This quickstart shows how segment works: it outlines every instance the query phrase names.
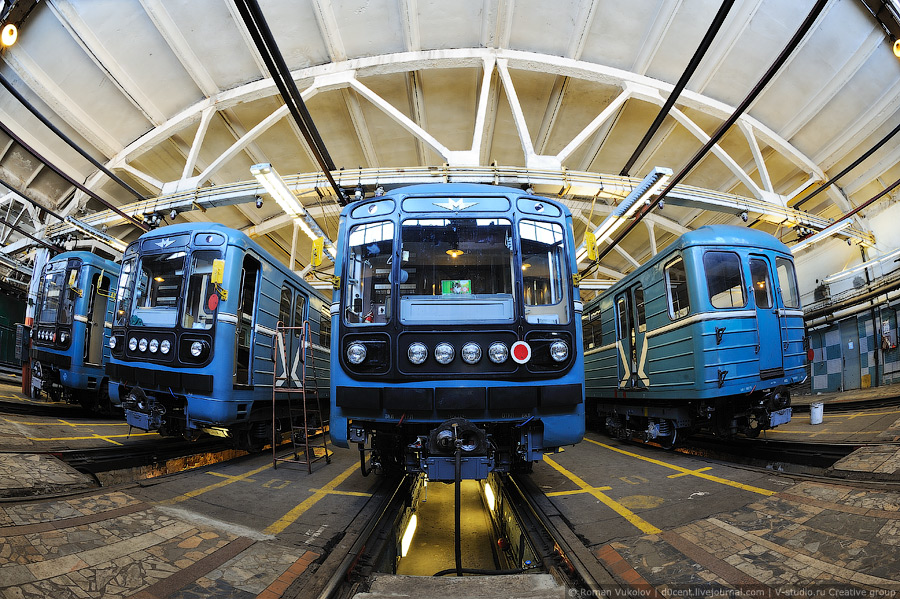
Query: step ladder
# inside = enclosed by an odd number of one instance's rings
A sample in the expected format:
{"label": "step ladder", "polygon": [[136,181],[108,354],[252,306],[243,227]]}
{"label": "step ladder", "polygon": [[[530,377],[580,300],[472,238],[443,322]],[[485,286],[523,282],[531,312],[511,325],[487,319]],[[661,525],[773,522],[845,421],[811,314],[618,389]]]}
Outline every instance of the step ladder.
{"label": "step ladder", "polygon": [[[311,475],[313,462],[324,459],[327,464],[331,462],[327,439],[328,433],[328,422],[323,415],[318,389],[318,370],[315,366],[315,358],[310,341],[309,321],[304,321],[301,327],[286,327],[279,321],[276,326],[276,351],[284,355],[285,370],[279,377],[276,366],[273,372],[272,418],[273,468],[277,469],[278,461],[305,465]],[[292,452],[278,457],[279,440],[286,431],[281,425],[284,421],[284,413],[280,420],[278,407],[286,403]],[[289,353],[299,357],[299,381],[296,377]],[[298,331],[300,347],[291,352],[291,341],[295,342]],[[307,365],[312,370],[313,375],[307,379]]]}

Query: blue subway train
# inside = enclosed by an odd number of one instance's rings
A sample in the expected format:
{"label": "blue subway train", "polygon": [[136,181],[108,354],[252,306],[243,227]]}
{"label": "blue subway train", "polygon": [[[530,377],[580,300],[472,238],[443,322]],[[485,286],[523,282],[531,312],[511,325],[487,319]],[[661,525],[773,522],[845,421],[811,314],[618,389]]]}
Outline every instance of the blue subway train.
{"label": "blue subway train", "polygon": [[[274,389],[304,388],[327,402],[330,326],[328,303],[315,289],[244,234],[215,223],[176,224],[146,233],[128,247],[123,258],[110,339],[111,354],[108,366],[111,396],[122,403],[128,424],[138,428],[193,439],[204,433],[231,439],[238,447],[255,452],[271,441],[273,427],[286,431],[291,425],[287,394],[276,394]],[[310,333],[307,340],[301,335],[305,325]]]}
{"label": "blue subway train", "polygon": [[788,248],[770,234],[743,227],[711,225],[684,234],[671,245],[585,306],[583,317],[586,389],[587,401],[611,436],[656,442],[671,447],[678,437],[701,431],[725,437],[740,433],[751,437],[791,420],[790,389],[806,379],[805,328],[792,256]]}
{"label": "blue subway train", "polygon": [[62,252],[47,262],[41,274],[32,332],[31,365],[32,396],[44,395],[55,401],[78,402],[86,408],[105,413],[112,413],[118,402],[111,401],[104,366],[109,353],[108,347],[110,315],[108,301],[118,281],[119,267],[116,263],[85,251]]}
{"label": "blue subway train", "polygon": [[584,433],[583,366],[581,351],[580,300],[572,278],[575,268],[571,215],[562,204],[507,187],[470,184],[430,184],[405,187],[346,206],[341,213],[336,273],[341,285],[332,305],[331,435],[336,446],[358,445],[364,474],[366,453],[371,453],[370,466],[376,470],[425,473],[430,480],[484,479],[489,473],[528,470],[545,452],[580,442]]}

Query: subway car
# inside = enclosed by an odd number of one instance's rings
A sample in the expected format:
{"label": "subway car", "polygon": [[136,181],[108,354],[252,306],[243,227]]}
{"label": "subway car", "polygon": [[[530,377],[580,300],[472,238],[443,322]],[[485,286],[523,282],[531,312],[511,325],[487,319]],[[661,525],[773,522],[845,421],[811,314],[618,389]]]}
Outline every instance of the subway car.
{"label": "subway car", "polygon": [[109,353],[108,345],[110,316],[108,302],[118,281],[119,267],[116,263],[85,251],[63,252],[48,261],[41,273],[34,322],[32,329],[31,372],[32,396],[45,396],[55,401],[78,402],[86,408],[103,413],[112,413],[119,403],[110,398],[104,366]]}
{"label": "subway car", "polygon": [[576,272],[571,216],[565,205],[512,188],[471,184],[431,184],[400,187],[387,194],[352,203],[341,211],[336,273],[341,284],[332,306],[331,436],[336,446],[358,445],[363,470],[421,472],[431,480],[484,479],[489,473],[527,470],[547,452],[581,441],[584,430],[583,376],[580,317],[582,306],[571,275]]}
{"label": "subway car", "polygon": [[583,317],[586,400],[611,437],[653,441],[669,448],[681,437],[701,431],[724,437],[740,434],[752,437],[791,420],[790,389],[806,379],[805,327],[792,255],[787,247],[768,233],[742,227],[712,224],[687,233],[585,306]]}
{"label": "subway car", "polygon": [[273,417],[279,430],[288,430],[292,418],[287,401],[291,393],[275,393],[273,386],[283,389],[304,387],[327,404],[330,327],[329,305],[314,288],[243,233],[215,223],[176,224],[146,233],[128,247],[123,258],[112,323],[109,366],[110,395],[124,406],[127,423],[137,428],[192,439],[204,433],[227,438],[243,449],[257,451],[272,441]]}

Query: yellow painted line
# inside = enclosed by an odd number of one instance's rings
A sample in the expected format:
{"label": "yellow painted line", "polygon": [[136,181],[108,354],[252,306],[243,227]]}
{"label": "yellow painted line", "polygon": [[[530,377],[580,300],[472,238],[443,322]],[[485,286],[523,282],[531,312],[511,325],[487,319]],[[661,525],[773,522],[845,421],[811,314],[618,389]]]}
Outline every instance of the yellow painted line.
{"label": "yellow painted line", "polygon": [[179,496],[174,497],[170,499],[158,502],[161,505],[171,505],[185,501],[198,496],[207,492],[221,488],[233,483],[243,481],[260,472],[272,468],[272,464],[268,463],[263,466],[240,475],[233,476],[223,475],[217,473],[207,472],[222,477],[226,479],[203,488],[194,490]]}
{"label": "yellow painted line", "polygon": [[[75,423],[65,422],[64,424],[74,427],[95,426],[99,427],[114,426],[128,426],[128,422],[112,422],[114,423],[97,422]],[[28,426],[42,426],[55,425],[59,423],[49,421],[35,422],[26,422],[7,418],[3,418],[4,421],[9,423]]]}
{"label": "yellow painted line", "polygon": [[154,435],[158,435],[158,433],[152,432],[146,433],[108,435],[103,436],[95,434],[91,436],[62,437],[52,438],[27,437],[28,440],[35,441],[59,441],[82,440],[90,440],[98,438],[108,439],[117,438],[123,438]]}
{"label": "yellow painted line", "polygon": [[768,496],[776,495],[777,491],[773,491],[706,474],[700,471],[696,471],[630,452],[623,450],[586,438],[584,440],[613,451],[674,470],[686,475],[690,475],[721,484]]}
{"label": "yellow painted line", "polygon": [[355,463],[327,484],[322,489],[311,489],[314,494],[296,506],[283,516],[264,530],[264,534],[270,534],[274,535],[281,532],[300,517],[305,512],[321,499],[334,492],[335,488],[353,473],[359,467]]}
{"label": "yellow painted line", "polygon": [[623,517],[630,523],[646,534],[657,534],[662,532],[662,530],[651,524],[624,506],[600,491],[610,489],[610,487],[592,487],[581,478],[566,469],[547,456],[544,456],[544,461],[561,473],[574,483],[580,487],[582,492],[588,493],[612,509],[617,513]]}
{"label": "yellow painted line", "polygon": [[669,475],[667,478],[676,478],[684,476],[687,476],[691,474],[702,472],[713,469],[710,467],[705,467],[693,471],[687,472],[680,472],[676,474]]}

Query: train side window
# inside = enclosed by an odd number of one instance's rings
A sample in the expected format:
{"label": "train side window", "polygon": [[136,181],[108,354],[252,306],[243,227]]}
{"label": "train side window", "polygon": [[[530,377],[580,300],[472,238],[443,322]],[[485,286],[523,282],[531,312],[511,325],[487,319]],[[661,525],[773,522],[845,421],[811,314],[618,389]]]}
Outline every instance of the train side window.
{"label": "train side window", "polygon": [[279,311],[279,320],[283,326],[290,326],[290,322],[292,298],[291,290],[286,287],[282,287]]}
{"label": "train side window", "polygon": [[319,344],[327,349],[331,347],[330,341],[331,333],[331,317],[327,305],[324,310],[320,314],[320,333]]}
{"label": "train side window", "polygon": [[789,260],[781,257],[776,257],[776,266],[781,294],[785,307],[790,308],[799,308],[801,305],[797,284],[796,276],[793,263]]}
{"label": "train side window", "polygon": [[602,327],[601,313],[598,311],[585,315],[583,318],[584,347],[586,351],[600,347],[602,344]]}
{"label": "train side window", "polygon": [[628,305],[627,296],[623,295],[616,298],[616,309],[618,321],[618,325],[617,338],[621,340],[632,335],[630,323],[630,317]]}
{"label": "train side window", "polygon": [[711,251],[705,253],[703,260],[710,302],[714,308],[730,308],[743,307],[746,303],[740,262],[740,258],[737,254],[729,252]]}
{"label": "train side window", "polygon": [[642,333],[646,332],[646,319],[644,295],[643,289],[641,285],[637,285],[634,289],[634,295],[633,295],[637,318],[638,332]]}
{"label": "train side window", "polygon": [[768,264],[765,260],[759,259],[750,259],[750,265],[751,285],[753,290],[754,298],[757,308],[767,309],[772,308],[771,285],[769,274]]}
{"label": "train side window", "polygon": [[682,318],[690,313],[690,306],[686,271],[683,259],[679,257],[665,267],[665,274],[669,313],[670,317],[674,319]]}

